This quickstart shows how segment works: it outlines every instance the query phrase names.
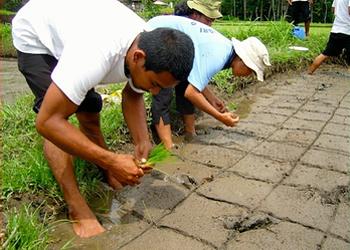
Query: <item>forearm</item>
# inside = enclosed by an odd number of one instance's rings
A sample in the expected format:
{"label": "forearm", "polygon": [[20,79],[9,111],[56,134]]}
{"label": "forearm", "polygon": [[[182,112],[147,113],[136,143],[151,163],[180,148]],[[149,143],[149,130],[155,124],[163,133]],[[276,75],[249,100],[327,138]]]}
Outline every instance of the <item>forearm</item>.
{"label": "forearm", "polygon": [[145,142],[149,142],[149,137],[147,125],[146,118],[145,106],[143,96],[142,94],[135,93],[127,84],[123,91],[122,105],[123,113],[126,122],[129,130],[133,139],[135,145]]}
{"label": "forearm", "polygon": [[219,120],[221,113],[216,110],[208,101],[203,94],[190,84],[189,84],[185,92],[185,97],[191,101],[195,106],[204,112],[210,115]]}
{"label": "forearm", "polygon": [[77,156],[103,167],[107,165],[112,153],[95,144],[86,137],[79,129],[68,122],[69,116],[76,112],[77,106],[70,101],[58,88],[55,84],[51,84],[45,96],[36,120],[36,127],[39,133],[64,151],[72,155]]}
{"label": "forearm", "polygon": [[215,98],[216,100],[216,96],[212,93],[208,87],[206,87],[202,92],[202,93],[206,99],[210,102],[212,102]]}

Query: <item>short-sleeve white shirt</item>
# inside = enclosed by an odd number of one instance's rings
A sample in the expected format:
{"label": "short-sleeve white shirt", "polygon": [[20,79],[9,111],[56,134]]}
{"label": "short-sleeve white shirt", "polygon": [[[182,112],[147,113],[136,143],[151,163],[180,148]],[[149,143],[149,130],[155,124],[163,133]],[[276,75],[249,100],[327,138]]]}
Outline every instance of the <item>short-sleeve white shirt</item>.
{"label": "short-sleeve white shirt", "polygon": [[33,54],[48,54],[53,56],[59,61],[52,74],[51,78],[70,100],[79,106],[88,91],[100,83],[122,82],[127,80],[124,70],[124,62],[127,51],[138,34],[143,31],[149,29],[145,21],[117,0],[30,0],[16,15],[12,23],[12,31],[14,46],[20,51]]}
{"label": "short-sleeve white shirt", "polygon": [[350,35],[350,13],[349,15],[350,0],[334,0],[332,5],[335,9],[335,20],[334,20],[331,32],[334,33],[341,33],[345,34]]}

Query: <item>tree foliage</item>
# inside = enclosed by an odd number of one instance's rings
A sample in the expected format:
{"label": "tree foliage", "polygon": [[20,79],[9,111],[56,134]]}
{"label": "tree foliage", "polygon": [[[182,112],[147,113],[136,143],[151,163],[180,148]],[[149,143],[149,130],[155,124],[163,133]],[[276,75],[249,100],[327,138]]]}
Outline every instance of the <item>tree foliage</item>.
{"label": "tree foliage", "polygon": [[[287,0],[223,0],[221,9],[222,13],[225,17],[229,19],[236,18],[242,20],[279,20],[285,16],[288,6]],[[331,11],[332,0],[322,0],[320,1],[314,0],[314,4],[311,6],[312,14],[312,22],[332,22],[333,18],[333,15]]]}

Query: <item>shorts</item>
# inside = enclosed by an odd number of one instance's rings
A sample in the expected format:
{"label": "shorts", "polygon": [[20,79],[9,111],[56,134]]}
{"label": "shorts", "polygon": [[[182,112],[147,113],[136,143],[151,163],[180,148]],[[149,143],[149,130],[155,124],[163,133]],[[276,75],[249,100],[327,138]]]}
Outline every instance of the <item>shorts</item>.
{"label": "shorts", "polygon": [[290,4],[288,7],[287,14],[286,13],[287,17],[286,18],[288,22],[293,22],[294,25],[298,25],[300,23],[304,22],[304,23],[311,20],[311,15],[310,6],[308,1],[295,1],[297,2],[293,2],[291,6]]}
{"label": "shorts", "polygon": [[[48,88],[52,82],[51,75],[58,62],[58,60],[52,56],[45,54],[34,54],[24,53],[17,50],[18,62],[18,66],[19,70],[25,77],[26,81],[35,97],[33,108],[34,112],[38,113],[41,105],[43,101],[45,95]],[[86,95],[85,99],[83,101],[79,106],[76,112],[86,112],[97,113],[102,110],[102,99],[100,95],[93,90],[95,89],[90,89]]]}
{"label": "shorts", "polygon": [[341,54],[343,50],[344,48],[345,50],[345,54],[347,58],[348,63],[350,59],[350,35],[345,34],[341,33],[332,33],[331,31],[329,38],[326,48],[323,52],[322,54],[326,55],[327,56],[337,56]]}
{"label": "shorts", "polygon": [[[151,114],[152,112],[152,125],[159,124],[161,117],[165,126],[170,124],[170,109],[171,103],[173,96],[173,88],[166,88],[160,90],[160,92],[152,97]],[[183,115],[189,115],[194,114],[195,108],[193,104],[186,98],[184,96],[185,91],[189,83],[187,82],[182,82],[178,84],[175,88],[176,100],[176,108],[179,113]]]}

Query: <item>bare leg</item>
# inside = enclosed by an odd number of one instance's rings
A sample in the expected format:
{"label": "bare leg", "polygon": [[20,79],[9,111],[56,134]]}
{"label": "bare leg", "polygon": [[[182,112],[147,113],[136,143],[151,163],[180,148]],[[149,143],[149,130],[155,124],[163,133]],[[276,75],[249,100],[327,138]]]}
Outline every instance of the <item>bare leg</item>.
{"label": "bare leg", "polygon": [[79,236],[85,238],[100,234],[105,231],[105,230],[98,221],[93,213],[80,193],[74,172],[73,163],[73,157],[57,147],[48,140],[44,139],[44,154],[55,177],[63,193],[65,201],[67,202],[70,217],[73,221],[73,231]]}
{"label": "bare leg", "polygon": [[[100,128],[100,117],[99,113],[78,112],[76,115],[79,121],[80,130],[92,141],[96,143],[98,145],[106,149],[107,149],[107,146],[104,139],[102,132]],[[110,175],[108,171],[106,171],[106,175],[108,183],[111,187],[117,190],[122,189],[123,185],[117,180]]]}
{"label": "bare leg", "polygon": [[166,148],[170,150],[173,146],[172,137],[171,127],[170,124],[164,125],[163,119],[161,117],[160,120],[159,124],[156,124],[155,127],[157,132],[160,139],[163,143]]}
{"label": "bare leg", "polygon": [[191,141],[196,134],[195,127],[195,115],[193,114],[189,115],[185,115],[183,116],[184,126],[185,136],[185,140],[190,141]]}
{"label": "bare leg", "polygon": [[306,21],[304,25],[305,25],[305,34],[308,38],[309,34],[311,20],[307,21]]}
{"label": "bare leg", "polygon": [[319,55],[314,59],[313,63],[309,66],[308,73],[309,75],[313,74],[316,69],[329,57],[323,54],[321,54]]}

